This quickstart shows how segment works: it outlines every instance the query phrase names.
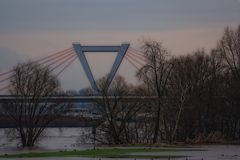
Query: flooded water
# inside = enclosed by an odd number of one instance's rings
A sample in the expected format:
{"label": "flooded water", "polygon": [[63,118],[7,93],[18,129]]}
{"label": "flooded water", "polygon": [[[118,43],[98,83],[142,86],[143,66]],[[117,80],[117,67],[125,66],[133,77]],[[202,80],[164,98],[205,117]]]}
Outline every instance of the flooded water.
{"label": "flooded water", "polygon": [[[144,152],[138,153],[130,153],[133,155],[159,155],[168,157],[169,156],[187,156],[184,158],[179,158],[179,160],[240,160],[240,146],[234,145],[203,145],[201,146],[191,146],[197,151],[179,151],[161,152],[148,152],[142,153]],[[179,149],[183,149],[185,148],[181,148]],[[184,149],[188,149],[190,148],[186,148]]]}
{"label": "flooded water", "polygon": [[[91,145],[92,141],[91,140],[86,138],[87,136],[91,136],[91,128],[47,128],[42,139],[37,143],[37,148],[41,150],[63,150],[82,149],[87,148]],[[8,133],[8,129],[0,129],[0,153],[11,152],[17,151],[20,145],[19,141],[14,139],[10,137]]]}
{"label": "flooded water", "polygon": [[228,159],[235,160],[240,160],[240,146],[234,145],[212,145],[208,146],[201,146],[201,148],[206,149],[206,151],[198,152],[186,153],[188,155],[193,157],[194,158],[200,158],[214,160],[220,159],[225,160],[230,160]]}
{"label": "flooded water", "polygon": [[[45,136],[39,142],[37,145],[39,150],[71,150],[76,149],[78,150],[83,149],[92,148],[92,141],[85,137],[91,135],[91,128],[47,128]],[[204,145],[200,146],[191,146],[197,149],[201,149],[201,151],[181,151],[161,152],[151,153],[153,152],[139,153],[130,153],[133,155],[137,155],[141,154],[146,155],[178,156],[187,156],[189,160],[240,160],[240,146],[234,145]],[[13,140],[6,136],[8,131],[5,129],[0,129],[0,154],[16,152],[22,151],[17,147],[19,145],[19,141]],[[73,160],[78,159],[87,159],[89,160],[94,158],[75,158],[77,157],[67,158],[65,156],[64,160],[69,159]],[[60,158],[35,158],[41,160],[44,159],[62,159]],[[186,158],[180,158],[180,160],[186,160]],[[112,160],[105,158],[101,158],[101,160],[105,159],[108,160]]]}

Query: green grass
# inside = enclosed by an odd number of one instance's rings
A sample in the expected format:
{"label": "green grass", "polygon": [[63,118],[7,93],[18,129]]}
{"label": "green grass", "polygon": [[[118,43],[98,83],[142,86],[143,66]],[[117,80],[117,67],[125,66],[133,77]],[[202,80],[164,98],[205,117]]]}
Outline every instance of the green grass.
{"label": "green grass", "polygon": [[[171,156],[171,152],[188,151],[203,151],[201,150],[188,148],[190,149],[178,148],[152,148],[154,149],[148,148],[102,148],[104,149],[88,150],[84,150],[76,151],[78,150],[72,151],[65,151],[45,152],[31,152],[14,154],[4,155],[0,155],[0,158],[15,158],[44,157],[87,157],[116,158],[165,158],[169,157],[169,156],[163,155],[137,155],[137,153],[146,152],[169,152],[170,158],[176,158],[187,157],[183,155],[177,155]],[[130,154],[132,153],[136,153],[136,155]]]}

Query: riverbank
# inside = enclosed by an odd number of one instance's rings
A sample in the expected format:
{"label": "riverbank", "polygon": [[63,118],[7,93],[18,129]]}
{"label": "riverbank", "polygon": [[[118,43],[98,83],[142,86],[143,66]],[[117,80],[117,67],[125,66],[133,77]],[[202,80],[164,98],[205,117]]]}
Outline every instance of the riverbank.
{"label": "riverbank", "polygon": [[23,151],[17,152],[10,154],[1,154],[0,158],[6,159],[27,158],[39,158],[50,159],[55,158],[65,157],[65,160],[71,159],[74,157],[78,157],[80,160],[88,158],[99,159],[103,160],[105,159],[109,160],[117,158],[118,159],[160,159],[187,159],[191,160],[192,159],[197,160],[195,159],[212,160],[218,160],[220,159],[225,160],[229,159],[238,160],[240,159],[240,146],[226,145],[212,145],[210,146],[202,145],[200,146],[188,146],[187,148],[179,147],[136,147],[120,147],[116,148],[112,147],[100,147],[95,150],[91,149],[75,150],[61,151],[63,150],[55,151],[43,151],[39,150]]}
{"label": "riverbank", "polygon": [[192,148],[99,148],[94,150],[93,149],[83,150],[64,151],[52,152],[31,152],[12,154],[5,154],[0,156],[0,158],[20,158],[41,157],[88,157],[95,158],[93,157],[104,158],[168,158],[181,158],[186,157],[184,158],[188,157],[184,155],[172,154],[173,153],[181,152],[198,151],[205,151],[203,150]]}

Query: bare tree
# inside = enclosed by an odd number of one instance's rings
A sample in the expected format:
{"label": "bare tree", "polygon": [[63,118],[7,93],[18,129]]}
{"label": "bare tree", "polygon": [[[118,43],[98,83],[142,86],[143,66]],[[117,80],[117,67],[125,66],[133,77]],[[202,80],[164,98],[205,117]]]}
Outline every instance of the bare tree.
{"label": "bare tree", "polygon": [[140,110],[141,106],[136,104],[138,103],[136,102],[128,102],[124,101],[123,96],[128,96],[131,92],[131,88],[126,82],[123,77],[119,76],[116,76],[114,80],[112,82],[109,88],[108,87],[106,82],[106,77],[99,79],[97,83],[98,87],[98,95],[102,96],[102,100],[96,101],[97,105],[97,108],[99,112],[102,116],[104,123],[100,124],[102,125],[97,128],[105,135],[104,138],[107,139],[108,143],[120,144],[127,143],[131,143],[133,139],[131,139],[132,133],[131,127],[133,126],[132,123],[133,119],[138,111]]}
{"label": "bare tree", "polygon": [[22,147],[33,147],[35,143],[39,140],[47,126],[61,114],[65,111],[65,104],[50,103],[52,104],[40,100],[41,97],[47,97],[55,94],[60,90],[60,85],[56,77],[51,74],[48,68],[39,65],[31,62],[27,63],[19,64],[12,70],[14,71],[13,76],[10,80],[11,87],[9,91],[12,96],[18,96],[18,100],[3,104],[3,112],[13,120],[16,126],[13,130],[15,137],[20,139]]}
{"label": "bare tree", "polygon": [[219,42],[216,51],[223,57],[226,67],[231,71],[233,75],[236,79],[240,80],[240,24],[236,30],[234,30],[228,27],[226,28],[222,38]]}
{"label": "bare tree", "polygon": [[228,108],[229,109],[225,111],[225,117],[229,117],[222,122],[227,125],[225,125],[225,129],[224,129],[227,135],[227,137],[232,137],[232,139],[240,137],[240,117],[238,113],[239,113],[240,97],[240,24],[235,30],[229,27],[226,28],[224,33],[216,48],[215,52],[221,55],[223,59],[224,65],[225,67],[224,72],[225,92],[224,90],[225,95],[224,95],[226,99],[225,104]]}
{"label": "bare tree", "polygon": [[216,89],[217,75],[221,69],[221,64],[216,61],[216,57],[213,55],[210,56],[206,54],[204,50],[197,50],[193,55],[181,56],[177,58],[173,58],[171,63],[173,64],[173,69],[170,76],[169,81],[168,92],[169,90],[168,105],[164,109],[164,126],[168,141],[173,142],[177,133],[182,116],[186,107],[193,106],[199,106],[202,104],[202,108],[197,110],[202,110],[207,107],[207,103],[211,103],[212,97],[216,95]]}
{"label": "bare tree", "polygon": [[169,53],[161,44],[161,43],[154,41],[145,41],[142,47],[146,61],[146,64],[138,71],[137,76],[143,81],[145,85],[147,85],[150,91],[150,95],[159,97],[158,98],[158,99],[155,106],[152,111],[155,117],[154,124],[153,143],[156,143],[158,141],[160,128],[161,112],[161,108],[163,104],[163,97],[166,96],[167,90],[167,86],[170,73],[172,69],[172,64],[169,63]]}
{"label": "bare tree", "polygon": [[164,126],[167,139],[171,144],[174,141],[178,127],[179,127],[180,120],[183,112],[184,112],[184,108],[186,104],[190,97],[190,92],[192,85],[188,75],[189,75],[189,68],[190,70],[188,63],[189,61],[184,57],[178,57],[180,58],[175,58],[171,60],[173,65],[173,71],[172,71],[169,79],[170,83],[168,89],[170,93],[170,97],[168,98],[169,104],[164,109]]}

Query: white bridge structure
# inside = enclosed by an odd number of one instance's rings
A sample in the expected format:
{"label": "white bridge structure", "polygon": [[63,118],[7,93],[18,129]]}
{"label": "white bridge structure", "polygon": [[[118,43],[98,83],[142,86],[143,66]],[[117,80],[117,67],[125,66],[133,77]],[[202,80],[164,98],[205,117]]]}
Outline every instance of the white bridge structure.
{"label": "white bridge structure", "polygon": [[76,53],[78,56],[84,70],[91,85],[93,89],[97,91],[98,90],[95,79],[94,78],[85,55],[85,53],[92,52],[115,52],[119,55],[117,55],[110,72],[108,75],[107,80],[107,87],[109,87],[120,65],[126,53],[128,48],[129,48],[129,44],[123,44],[120,46],[82,46],[82,45],[78,43],[79,44],[73,44],[73,48],[74,48]]}
{"label": "white bridge structure", "polygon": [[[124,43],[120,45],[100,46],[94,46],[82,45],[79,43],[73,43],[71,48],[58,52],[33,62],[33,63],[37,63],[45,65],[51,69],[52,71],[64,65],[66,65],[60,69],[62,70],[55,75],[59,76],[68,66],[72,64],[74,60],[78,58],[81,64],[88,79],[93,90],[98,91],[98,87],[95,80],[88,62],[86,56],[87,53],[94,52],[94,53],[109,52],[116,53],[117,55],[111,69],[109,74],[107,76],[107,80],[106,82],[108,89],[111,83],[115,76],[118,69],[121,64],[124,57],[136,68],[140,69],[139,68],[144,65],[144,54],[135,49],[131,48],[129,43]],[[72,97],[66,96],[52,96],[48,97],[40,97],[40,101],[52,103],[50,102],[69,102],[73,103],[82,102],[92,102],[100,100],[103,97],[99,96],[70,96]],[[14,72],[15,71],[11,70],[6,72],[0,73],[0,89],[0,93],[5,90],[7,91],[11,86],[11,84],[7,85],[8,86],[1,87],[1,85],[6,83],[8,81],[13,77]],[[20,101],[24,98],[28,98],[31,99],[31,96],[25,97],[3,94],[5,95],[0,95],[0,103],[6,103],[12,101],[16,102]],[[135,96],[126,96],[120,98],[129,101],[149,101],[156,100],[157,97]],[[114,100],[116,97],[110,96],[109,98]]]}

